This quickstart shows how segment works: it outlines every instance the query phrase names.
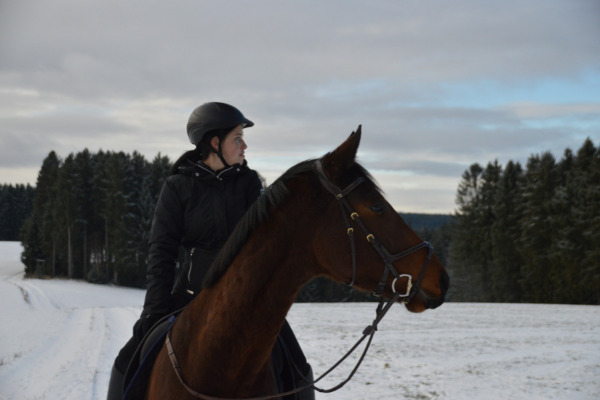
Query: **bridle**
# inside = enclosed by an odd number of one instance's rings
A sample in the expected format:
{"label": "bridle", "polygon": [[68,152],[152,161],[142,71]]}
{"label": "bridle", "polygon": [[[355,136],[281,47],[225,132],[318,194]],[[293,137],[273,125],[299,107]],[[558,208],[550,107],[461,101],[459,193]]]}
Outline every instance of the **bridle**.
{"label": "bridle", "polygon": [[[315,168],[320,181],[323,187],[335,197],[339,204],[347,228],[347,232],[350,241],[352,260],[352,279],[347,285],[352,287],[356,277],[356,252],[355,245],[354,230],[351,225],[350,220],[354,221],[363,232],[367,241],[372,245],[375,250],[381,257],[385,267],[381,278],[377,286],[373,291],[373,295],[377,297],[382,298],[390,272],[394,277],[391,288],[394,294],[393,301],[401,300],[405,303],[409,303],[418,292],[430,261],[433,255],[433,248],[430,243],[425,241],[399,253],[391,254],[385,247],[370,231],[361,219],[359,215],[352,207],[346,197],[350,193],[362,183],[366,181],[364,177],[359,177],[344,189],[341,189],[328,179],[323,169],[321,160],[315,160]],[[408,274],[401,274],[394,268],[393,263],[423,248],[428,249],[428,254],[423,266],[414,285],[412,275]],[[407,278],[407,287],[404,293],[396,292],[396,283],[403,278]],[[351,216],[349,220],[347,213]]]}
{"label": "bridle", "polygon": [[[369,230],[360,218],[359,214],[353,209],[346,197],[350,193],[362,183],[367,181],[362,177],[358,178],[342,190],[327,177],[322,167],[321,158],[315,161],[315,170],[322,185],[338,201],[347,229],[347,233],[350,239],[352,262],[352,279],[348,284],[351,288],[354,284],[356,276],[356,250],[354,232],[350,220],[354,221],[363,232],[366,239],[381,257],[385,267],[380,280],[373,292],[380,300],[376,310],[376,317],[371,324],[364,329],[362,337],[356,342],[344,356],[312,383],[296,389],[283,393],[252,398],[238,399],[237,400],[259,400],[274,399],[297,393],[310,388],[323,393],[329,393],[338,390],[351,380],[367,353],[378,325],[393,304],[401,300],[407,305],[419,291],[424,275],[433,255],[433,248],[430,243],[425,241],[399,253],[391,254],[385,247]],[[368,340],[362,353],[355,366],[346,379],[334,387],[326,390],[314,386],[347,359],[368,336]],[[401,274],[392,266],[394,262],[424,248],[428,249],[428,254],[423,266],[415,283],[411,274]],[[178,380],[192,397],[207,400],[236,400],[209,396],[198,392],[186,384],[181,373],[181,368],[175,354],[170,338],[170,331],[166,336],[166,343],[168,354]],[[382,296],[390,274],[394,277],[391,288],[394,296],[386,302]],[[404,293],[396,291],[396,283],[403,278],[407,278],[407,286]],[[294,365],[297,372],[302,376],[296,365]]]}

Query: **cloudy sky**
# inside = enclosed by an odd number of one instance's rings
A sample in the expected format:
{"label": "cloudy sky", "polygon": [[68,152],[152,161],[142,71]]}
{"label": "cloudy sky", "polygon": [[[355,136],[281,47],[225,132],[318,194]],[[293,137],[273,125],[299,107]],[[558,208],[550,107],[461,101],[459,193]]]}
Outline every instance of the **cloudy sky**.
{"label": "cloudy sky", "polygon": [[372,172],[397,210],[411,212],[454,212],[456,191],[462,172],[474,163],[518,161],[524,164],[530,155],[550,151],[559,159],[566,148],[577,150],[588,136],[600,146],[600,0],[408,1],[394,0],[212,1],[4,0],[0,2],[0,183],[35,183],[43,158],[53,149],[63,158],[84,148],[143,153],[150,161],[159,151],[173,160],[190,147],[184,126],[191,111],[205,101],[223,101],[234,105],[257,124],[246,131],[248,163],[270,182],[296,162],[322,155],[342,142],[360,124],[364,125],[359,160]]}

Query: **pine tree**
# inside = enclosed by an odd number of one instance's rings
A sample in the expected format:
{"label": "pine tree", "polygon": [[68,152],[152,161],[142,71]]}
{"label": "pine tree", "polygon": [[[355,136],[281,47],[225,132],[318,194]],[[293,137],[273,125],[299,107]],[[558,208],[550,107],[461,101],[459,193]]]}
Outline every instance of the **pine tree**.
{"label": "pine tree", "polygon": [[481,176],[480,194],[480,202],[475,223],[475,228],[477,233],[479,244],[479,250],[476,255],[478,267],[477,273],[480,281],[477,289],[479,290],[478,298],[482,301],[490,302],[495,300],[492,286],[493,250],[494,246],[492,234],[492,227],[496,220],[496,216],[494,208],[496,201],[498,186],[502,169],[497,160],[493,163],[489,163],[486,167]]}
{"label": "pine tree", "polygon": [[550,212],[552,216],[549,222],[552,232],[552,241],[548,247],[548,271],[552,273],[547,278],[552,287],[552,298],[547,300],[557,303],[571,303],[577,295],[580,274],[579,267],[582,255],[579,249],[581,241],[581,232],[573,222],[575,198],[575,189],[572,184],[574,157],[571,149],[566,149],[563,157],[556,166],[557,176],[557,184],[552,197],[547,199]]}
{"label": "pine tree", "polygon": [[74,236],[73,227],[76,219],[75,210],[77,198],[75,193],[78,189],[75,184],[74,156],[71,152],[64,160],[59,170],[58,179],[55,186],[56,198],[61,207],[57,207],[56,214],[57,218],[55,228],[59,238],[58,244],[60,253],[65,261],[64,269],[60,273],[66,275],[70,279],[75,278],[75,268],[73,256],[73,240]]}
{"label": "pine tree", "polygon": [[108,182],[104,214],[106,218],[108,231],[108,245],[107,249],[108,257],[108,279],[113,282],[119,283],[119,273],[126,268],[128,255],[127,250],[130,238],[127,229],[127,225],[130,221],[131,217],[128,211],[128,204],[130,201],[130,191],[128,187],[132,184],[127,181],[128,174],[127,155],[122,152],[111,154],[106,165],[105,171]]}
{"label": "pine tree", "polygon": [[520,202],[522,207],[519,211],[523,217],[521,223],[522,233],[519,242],[519,252],[524,261],[521,267],[521,286],[525,301],[532,302],[545,302],[553,298],[553,286],[552,279],[555,279],[555,270],[551,264],[550,253],[553,239],[552,224],[552,209],[549,201],[553,196],[558,184],[554,158],[551,153],[546,152],[541,156],[532,156],[528,161]]}
{"label": "pine tree", "polygon": [[145,265],[148,243],[143,239],[150,227],[154,204],[150,190],[150,182],[151,176],[148,162],[139,153],[135,152],[127,161],[125,177],[126,183],[124,187],[128,201],[126,205],[127,213],[126,231],[129,239],[125,248],[127,256],[123,260],[119,274],[120,283],[130,286],[143,286],[145,279]]}
{"label": "pine tree", "polygon": [[506,166],[500,179],[493,207],[495,218],[491,226],[491,233],[492,247],[490,267],[490,280],[493,299],[500,302],[519,302],[521,298],[521,292],[519,284],[520,278],[520,267],[522,263],[516,244],[520,235],[519,225],[521,217],[517,205],[520,194],[520,184],[522,177],[522,168],[519,163],[509,162]]}
{"label": "pine tree", "polygon": [[60,165],[60,161],[55,152],[51,151],[43,162],[36,183],[36,192],[31,216],[25,223],[21,232],[21,239],[24,250],[21,257],[27,274],[33,273],[54,275],[56,270],[61,266],[59,257],[57,253],[57,242],[58,238],[56,229],[57,211],[58,207],[55,184],[57,180]]}
{"label": "pine tree", "polygon": [[452,298],[458,301],[474,301],[479,299],[473,289],[480,286],[481,278],[477,273],[479,268],[477,255],[479,248],[476,225],[478,210],[481,200],[481,196],[479,191],[481,176],[483,169],[480,165],[476,163],[463,173],[461,183],[459,184],[456,201],[458,208],[455,218],[455,223],[453,231],[453,239],[449,248],[449,264],[452,277],[452,284],[450,291]]}
{"label": "pine tree", "polygon": [[90,254],[91,242],[90,238],[94,231],[95,226],[93,224],[94,216],[93,177],[94,161],[93,156],[87,148],[76,154],[74,160],[74,168],[73,185],[72,189],[75,205],[75,216],[71,230],[75,233],[73,240],[75,265],[77,266],[77,276],[86,279],[90,269]]}
{"label": "pine tree", "polygon": [[572,222],[580,233],[580,241],[579,254],[583,255],[579,262],[580,274],[578,292],[578,302],[589,304],[600,304],[600,148],[595,147],[592,141],[588,138],[578,152],[573,164],[572,182],[574,194],[573,218]]}
{"label": "pine tree", "polygon": [[100,151],[92,156],[93,173],[91,178],[92,194],[92,210],[91,222],[88,222],[88,244],[90,265],[88,270],[87,279],[92,282],[102,283],[109,281],[109,257],[108,250],[109,240],[108,218],[106,212],[109,182],[106,172],[108,163],[111,156],[108,152]]}

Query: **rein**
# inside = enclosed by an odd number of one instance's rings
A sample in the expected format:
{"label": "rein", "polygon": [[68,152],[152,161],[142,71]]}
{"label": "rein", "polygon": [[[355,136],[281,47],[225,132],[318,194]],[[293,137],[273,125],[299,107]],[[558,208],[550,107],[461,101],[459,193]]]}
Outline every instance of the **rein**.
{"label": "rein", "polygon": [[[366,180],[362,177],[358,178],[344,189],[342,190],[329,180],[325,174],[320,160],[315,160],[315,169],[322,185],[327,191],[334,195],[340,206],[350,240],[352,260],[352,280],[347,285],[352,287],[356,277],[356,249],[353,229],[346,213],[350,214],[350,219],[354,221],[364,233],[367,241],[371,244],[382,259],[385,266],[382,276],[373,294],[380,298],[376,311],[376,316],[372,323],[363,330],[362,336],[350,349],[344,356],[312,383],[287,392],[264,396],[240,399],[230,399],[210,396],[197,392],[187,384],[183,378],[180,366],[170,339],[170,330],[167,334],[165,341],[169,357],[175,373],[179,381],[189,394],[196,398],[204,400],[265,400],[278,398],[297,393],[310,388],[322,393],[331,393],[341,388],[350,381],[362,363],[370,347],[374,335],[380,322],[389,310],[397,301],[401,300],[406,304],[410,302],[419,290],[425,273],[433,254],[433,248],[430,243],[425,241],[399,253],[392,254],[375,237],[368,229],[345,197]],[[367,343],[355,366],[346,379],[337,385],[329,389],[322,389],[314,386],[346,360],[367,337]],[[411,274],[399,274],[392,263],[424,248],[428,249],[428,256],[414,285]],[[386,302],[382,297],[390,272],[394,277],[392,284],[393,297]],[[407,278],[407,287],[404,293],[397,292],[395,286],[400,278]],[[298,373],[298,368],[294,365]]]}

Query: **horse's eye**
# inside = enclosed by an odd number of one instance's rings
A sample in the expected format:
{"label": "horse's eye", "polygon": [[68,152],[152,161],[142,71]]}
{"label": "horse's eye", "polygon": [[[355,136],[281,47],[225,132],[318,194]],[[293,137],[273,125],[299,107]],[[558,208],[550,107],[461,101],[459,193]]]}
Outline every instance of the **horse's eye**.
{"label": "horse's eye", "polygon": [[384,212],[384,208],[383,205],[379,204],[376,204],[370,207],[370,208],[373,212],[377,214],[381,214]]}

